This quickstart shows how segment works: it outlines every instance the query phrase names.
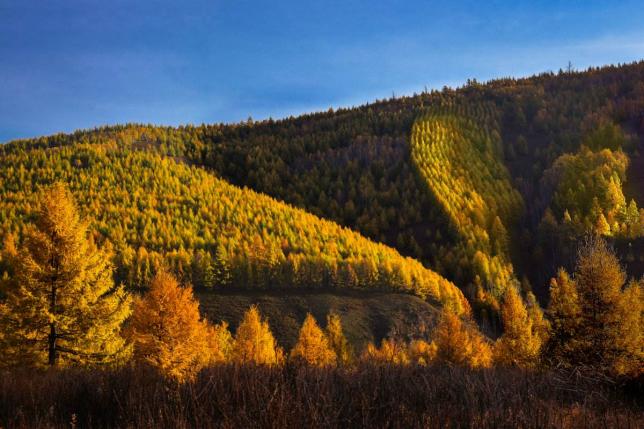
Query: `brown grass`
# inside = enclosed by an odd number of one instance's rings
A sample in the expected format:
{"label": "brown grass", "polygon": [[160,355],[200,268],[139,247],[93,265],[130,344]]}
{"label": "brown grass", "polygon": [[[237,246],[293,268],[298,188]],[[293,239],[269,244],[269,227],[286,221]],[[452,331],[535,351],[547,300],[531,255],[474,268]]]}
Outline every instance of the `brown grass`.
{"label": "brown grass", "polygon": [[315,427],[409,427],[546,428],[553,427],[576,428],[599,427],[638,428],[644,423],[641,397],[627,399],[623,392],[579,378],[501,369],[474,371],[461,368],[433,367],[363,367],[353,370],[320,370],[294,367],[276,368],[222,366],[204,370],[194,383],[176,386],[150,370],[134,368],[109,371],[69,370],[35,373],[23,371],[2,374],[0,381],[0,427],[15,428],[74,427],[170,427],[177,428],[244,427],[278,428]]}

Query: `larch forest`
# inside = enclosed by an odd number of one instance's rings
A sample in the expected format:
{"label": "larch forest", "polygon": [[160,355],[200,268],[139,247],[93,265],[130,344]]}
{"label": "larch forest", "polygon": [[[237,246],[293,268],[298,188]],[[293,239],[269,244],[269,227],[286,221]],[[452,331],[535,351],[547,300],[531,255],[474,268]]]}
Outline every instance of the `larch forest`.
{"label": "larch forest", "polygon": [[369,104],[276,120],[170,127],[134,123],[12,141],[0,147],[0,427],[611,427],[634,428],[644,424],[644,61],[621,65],[544,73],[526,78],[506,78],[375,101]]}

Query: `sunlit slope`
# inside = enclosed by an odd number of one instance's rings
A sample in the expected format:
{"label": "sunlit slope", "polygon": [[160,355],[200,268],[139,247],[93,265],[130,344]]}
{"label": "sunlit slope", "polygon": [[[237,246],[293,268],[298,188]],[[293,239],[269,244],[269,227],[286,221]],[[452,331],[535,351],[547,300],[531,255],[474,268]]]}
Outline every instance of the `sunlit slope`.
{"label": "sunlit slope", "polygon": [[191,167],[153,152],[112,144],[72,145],[48,149],[9,150],[0,159],[0,227],[4,237],[9,232],[19,235],[33,211],[38,191],[57,180],[67,183],[75,196],[81,210],[93,220],[98,240],[108,239],[114,247],[118,279],[131,287],[145,285],[157,267],[165,264],[194,285],[214,289],[232,288],[260,289],[283,288],[344,288],[409,292],[433,302],[451,306],[461,313],[467,311],[467,303],[458,288],[434,272],[423,267],[418,261],[404,257],[389,247],[370,241],[357,233],[256,192],[235,187],[199,168]]}
{"label": "sunlit slope", "polygon": [[470,280],[498,298],[508,286],[515,282],[508,249],[509,238],[508,231],[521,214],[523,205],[521,196],[512,186],[509,173],[501,160],[501,144],[493,108],[486,105],[465,108],[452,105],[432,109],[420,117],[413,126],[411,142],[412,159],[429,191],[440,205],[448,218],[459,239],[456,260],[458,277]]}

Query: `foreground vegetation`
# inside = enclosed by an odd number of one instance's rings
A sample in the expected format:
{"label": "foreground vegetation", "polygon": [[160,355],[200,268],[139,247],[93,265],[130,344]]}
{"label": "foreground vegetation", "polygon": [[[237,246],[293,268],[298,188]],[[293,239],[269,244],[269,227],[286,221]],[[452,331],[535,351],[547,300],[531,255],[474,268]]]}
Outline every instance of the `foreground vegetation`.
{"label": "foreground vegetation", "polygon": [[456,427],[499,428],[638,428],[644,423],[642,397],[628,399],[618,390],[597,380],[554,373],[536,373],[500,368],[473,371],[462,367],[376,366],[367,365],[352,370],[303,367],[219,366],[203,370],[194,382],[178,385],[145,368],[126,368],[118,370],[92,371],[74,369],[35,374],[24,372],[4,373],[0,380],[0,426],[15,428],[88,427],[172,427],[176,428],[245,427],[277,428],[282,427],[414,427],[433,428]]}

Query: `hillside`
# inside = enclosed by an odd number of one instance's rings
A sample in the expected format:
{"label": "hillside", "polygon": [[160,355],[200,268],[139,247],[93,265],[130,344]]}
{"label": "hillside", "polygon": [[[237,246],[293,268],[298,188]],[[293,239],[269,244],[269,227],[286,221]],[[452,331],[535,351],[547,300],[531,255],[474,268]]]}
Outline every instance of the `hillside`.
{"label": "hillside", "polygon": [[[570,266],[578,238],[588,229],[597,230],[615,242],[632,276],[642,275],[644,211],[636,204],[644,199],[639,177],[644,129],[644,62],[540,75],[522,79],[503,78],[485,84],[470,80],[464,87],[389,99],[350,109],[341,109],[280,120],[180,127],[126,125],[13,142],[1,148],[5,156],[31,149],[83,144],[117,144],[120,148],[157,153],[190,165],[202,167],[233,184],[261,192],[332,221],[416,259],[456,283],[472,299],[476,300],[480,284],[492,298],[497,297],[511,277],[522,283],[524,289],[532,288],[543,300],[547,299],[548,282],[559,266]],[[460,209],[459,205],[450,208],[437,197],[449,195],[449,187],[462,178],[472,177],[464,183],[481,191],[478,172],[473,171],[471,145],[492,139],[494,156],[488,169],[494,178],[501,171],[503,186],[493,191],[493,200],[523,200],[522,210],[513,209],[516,218],[508,222],[498,217],[510,237],[505,256],[486,270],[485,263],[494,260],[495,254],[476,244],[469,246],[481,252],[459,252],[470,231],[455,227],[453,214]],[[440,172],[461,177],[445,177],[442,195],[418,171],[411,144],[413,124],[423,115],[445,105],[485,106],[486,118],[493,118],[493,124],[470,125],[460,120],[451,125],[453,132],[466,138],[451,142],[459,145],[452,158],[460,170]],[[581,156],[583,146],[594,152],[609,150],[612,157],[624,158],[625,172],[600,173],[612,168],[610,163],[594,171],[569,169],[570,187],[594,182],[592,193],[570,194],[567,189],[553,189],[552,178],[564,170],[553,166],[576,165],[565,160],[567,156]],[[570,225],[564,217],[566,209],[570,215],[577,207],[584,207]],[[484,229],[488,234],[496,216],[489,215]],[[607,187],[616,198],[602,200],[595,192],[607,195]],[[570,199],[592,200],[597,196],[598,206]],[[478,221],[468,214],[465,224],[476,225]],[[607,173],[616,179],[605,180]]]}
{"label": "hillside", "polygon": [[256,304],[269,321],[271,329],[279,344],[289,350],[296,343],[299,330],[307,312],[311,312],[321,326],[326,326],[326,315],[332,311],[341,317],[344,332],[347,338],[357,351],[363,350],[369,341],[378,345],[383,338],[392,337],[402,339],[427,338],[435,324],[439,313],[436,307],[417,297],[405,294],[356,292],[302,292],[281,290],[261,292],[251,292],[239,290],[221,293],[202,293],[198,295],[202,312],[213,322],[228,321],[232,330],[236,329],[244,313],[251,305]]}
{"label": "hillside", "polygon": [[513,187],[509,174],[501,159],[501,143],[494,111],[487,106],[473,106],[464,108],[457,106],[440,106],[419,117],[413,127],[411,138],[411,149],[413,161],[431,194],[443,210],[458,238],[458,243],[453,250],[456,266],[452,268],[461,284],[473,283],[480,288],[499,299],[508,287],[515,287],[517,283],[510,260],[509,247],[511,240],[508,230],[512,231],[523,210],[523,199]]}
{"label": "hillside", "polygon": [[414,260],[400,256],[395,250],[364,238],[359,234],[250,190],[234,187],[201,169],[184,165],[150,151],[108,143],[99,145],[78,144],[55,148],[8,151],[0,159],[0,227],[5,238],[10,233],[18,238],[35,210],[33,203],[43,188],[57,180],[66,183],[74,194],[81,211],[92,220],[96,241],[106,241],[113,247],[117,279],[132,288],[145,287],[159,266],[166,265],[184,280],[199,288],[218,291],[233,287],[255,290],[282,288],[341,290],[394,291],[414,294],[433,303],[450,306],[460,313],[468,312],[468,305],[461,292],[452,284]]}

